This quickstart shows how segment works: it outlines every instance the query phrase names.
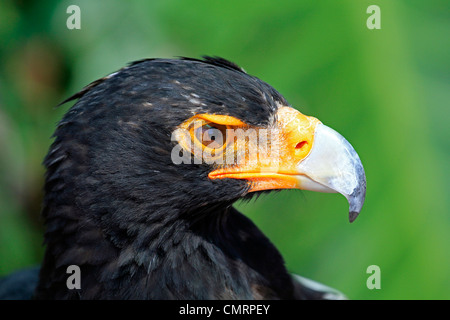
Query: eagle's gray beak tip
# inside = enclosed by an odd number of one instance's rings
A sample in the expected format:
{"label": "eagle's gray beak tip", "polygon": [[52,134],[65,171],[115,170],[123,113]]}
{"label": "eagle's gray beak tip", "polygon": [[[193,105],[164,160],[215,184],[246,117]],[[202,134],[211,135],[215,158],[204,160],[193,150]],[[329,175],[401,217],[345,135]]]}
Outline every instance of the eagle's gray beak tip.
{"label": "eagle's gray beak tip", "polygon": [[349,222],[351,223],[355,221],[359,214],[359,212],[351,211],[349,213]]}

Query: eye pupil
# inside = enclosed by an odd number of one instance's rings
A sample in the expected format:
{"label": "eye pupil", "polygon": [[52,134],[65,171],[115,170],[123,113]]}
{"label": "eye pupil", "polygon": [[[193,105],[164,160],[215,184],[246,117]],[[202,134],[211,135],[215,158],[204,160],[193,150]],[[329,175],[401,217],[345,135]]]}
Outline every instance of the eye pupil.
{"label": "eye pupil", "polygon": [[196,130],[195,135],[197,140],[202,143],[206,147],[213,148],[218,148],[222,147],[226,139],[226,126],[221,125],[217,125],[205,124]]}

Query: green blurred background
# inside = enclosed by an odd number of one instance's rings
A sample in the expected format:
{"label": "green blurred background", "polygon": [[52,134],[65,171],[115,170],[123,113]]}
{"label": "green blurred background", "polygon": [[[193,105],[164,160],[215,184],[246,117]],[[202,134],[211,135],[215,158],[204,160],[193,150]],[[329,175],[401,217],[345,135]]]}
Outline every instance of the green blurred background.
{"label": "green blurred background", "polygon": [[[355,147],[365,167],[367,178],[367,199],[361,215],[353,224],[348,223],[346,199],[340,195],[295,191],[285,191],[265,196],[249,203],[238,203],[237,207],[253,219],[282,252],[289,270],[339,289],[353,299],[450,299],[450,228],[449,191],[450,2],[446,0],[422,1],[405,0],[289,1],[174,1],[54,1],[5,0],[0,3],[0,276],[39,262],[43,254],[40,212],[44,170],[41,162],[47,151],[55,125],[71,104],[56,108],[57,104],[89,83],[120,68],[131,61],[148,57],[164,57],[214,55],[225,57],[239,64],[248,72],[271,84],[303,113],[315,116],[345,136]],[[366,8],[374,3],[381,8],[381,30],[368,30]],[[66,9],[73,3],[81,8],[81,30],[68,30]],[[381,290],[369,290],[366,286],[368,265],[378,265],[381,270]]]}

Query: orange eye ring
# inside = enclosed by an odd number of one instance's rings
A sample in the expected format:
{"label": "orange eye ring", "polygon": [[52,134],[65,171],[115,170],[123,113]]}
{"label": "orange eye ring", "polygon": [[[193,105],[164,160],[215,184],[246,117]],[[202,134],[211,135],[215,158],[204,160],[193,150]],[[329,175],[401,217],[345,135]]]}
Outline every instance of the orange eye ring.
{"label": "orange eye ring", "polygon": [[[199,159],[203,162],[210,164],[224,164],[224,158],[230,157],[235,158],[236,137],[235,130],[246,126],[246,124],[236,118],[227,115],[205,114],[197,114],[192,117],[181,124],[175,132],[175,139],[179,142],[183,149],[192,153],[195,158]],[[231,146],[233,150],[228,150]]]}
{"label": "orange eye ring", "polygon": [[228,125],[224,125],[218,124],[202,119],[196,119],[189,125],[188,129],[190,136],[195,148],[201,148],[203,152],[208,154],[215,158],[223,154],[224,151],[232,139],[231,138],[231,132]]}

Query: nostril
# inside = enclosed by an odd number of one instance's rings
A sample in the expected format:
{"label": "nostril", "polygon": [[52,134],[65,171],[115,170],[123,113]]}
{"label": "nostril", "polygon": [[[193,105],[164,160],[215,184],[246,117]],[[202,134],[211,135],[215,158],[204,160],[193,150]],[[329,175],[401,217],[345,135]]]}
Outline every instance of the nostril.
{"label": "nostril", "polygon": [[307,144],[307,141],[303,141],[299,142],[296,146],[295,149],[300,149]]}

